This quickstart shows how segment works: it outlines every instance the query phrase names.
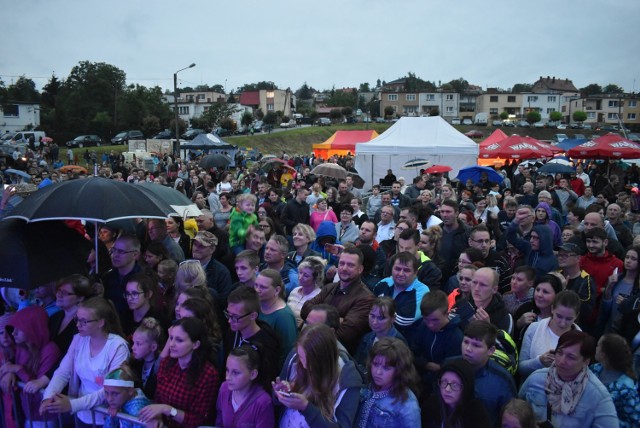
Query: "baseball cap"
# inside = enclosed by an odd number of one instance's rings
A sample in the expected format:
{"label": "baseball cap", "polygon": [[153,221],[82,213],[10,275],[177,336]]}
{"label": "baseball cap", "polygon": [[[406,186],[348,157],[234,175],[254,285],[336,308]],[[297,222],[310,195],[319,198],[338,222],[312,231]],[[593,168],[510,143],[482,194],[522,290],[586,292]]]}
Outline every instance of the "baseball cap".
{"label": "baseball cap", "polygon": [[577,244],[572,242],[566,242],[568,243],[563,243],[559,248],[559,249],[564,251],[581,255],[583,254],[582,248]]}

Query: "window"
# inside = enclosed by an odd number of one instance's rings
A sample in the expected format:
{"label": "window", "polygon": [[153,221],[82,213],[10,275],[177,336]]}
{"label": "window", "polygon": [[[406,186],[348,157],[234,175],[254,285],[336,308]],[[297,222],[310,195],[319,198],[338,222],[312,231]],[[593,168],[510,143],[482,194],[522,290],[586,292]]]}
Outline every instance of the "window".
{"label": "window", "polygon": [[492,115],[497,115],[498,113],[498,108],[490,108],[489,111],[490,109],[489,113]]}
{"label": "window", "polygon": [[614,108],[618,107],[618,101],[616,100],[609,100],[608,103],[608,107],[610,107]]}
{"label": "window", "polygon": [[416,101],[416,95],[414,94],[406,94],[406,101]]}
{"label": "window", "polygon": [[454,111],[454,107],[449,106],[447,107],[446,108],[446,112],[449,113],[453,113]]}
{"label": "window", "polygon": [[490,102],[493,103],[497,103],[498,101],[498,97],[497,95],[494,95],[490,96]]}
{"label": "window", "polygon": [[189,115],[190,113],[190,107],[188,106],[179,106],[179,114],[182,115]]}
{"label": "window", "polygon": [[426,101],[434,101],[435,99],[435,95],[433,94],[426,94]]}
{"label": "window", "polygon": [[9,104],[2,107],[3,111],[3,116],[6,117],[19,117],[19,109],[18,105],[14,104]]}
{"label": "window", "polygon": [[274,91],[267,91],[266,93],[266,97],[269,98],[274,98],[275,96],[275,95]]}
{"label": "window", "polygon": [[635,108],[637,107],[637,100],[628,100],[627,103],[628,103],[628,107]]}
{"label": "window", "polygon": [[609,120],[617,120],[618,118],[618,114],[616,113],[608,113],[607,118]]}
{"label": "window", "polygon": [[594,120],[596,117],[596,112],[587,112],[587,119]]}
{"label": "window", "polygon": [[405,106],[403,107],[403,111],[405,114],[416,113],[417,111],[417,106]]}
{"label": "window", "polygon": [[636,120],[636,113],[628,113],[627,116],[627,120]]}
{"label": "window", "polygon": [[204,100],[205,98],[205,94],[198,94],[197,96],[197,100]]}
{"label": "window", "polygon": [[454,95],[452,94],[447,94],[446,96],[446,100],[449,101],[453,101],[454,99]]}
{"label": "window", "polygon": [[548,96],[547,98],[547,102],[553,102],[555,103],[557,99],[557,97],[555,96]]}
{"label": "window", "polygon": [[538,100],[538,96],[528,96],[527,99],[528,102],[537,102]]}
{"label": "window", "polygon": [[270,111],[274,111],[275,109],[274,110],[274,105],[273,103],[269,103],[268,105],[267,103],[267,110]]}
{"label": "window", "polygon": [[547,114],[549,114],[556,111],[556,109],[554,108],[547,108],[546,111]]}
{"label": "window", "polygon": [[516,96],[508,96],[507,98],[507,102],[511,103],[515,103],[516,101]]}
{"label": "window", "polygon": [[388,101],[397,101],[398,97],[398,95],[396,94],[388,94]]}

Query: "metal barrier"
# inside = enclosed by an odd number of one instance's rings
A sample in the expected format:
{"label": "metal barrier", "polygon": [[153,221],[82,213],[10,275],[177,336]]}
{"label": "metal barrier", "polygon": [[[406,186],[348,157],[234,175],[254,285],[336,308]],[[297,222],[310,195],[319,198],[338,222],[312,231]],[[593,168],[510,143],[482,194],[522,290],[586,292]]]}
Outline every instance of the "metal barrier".
{"label": "metal barrier", "polygon": [[[26,383],[18,381],[16,384],[18,391],[14,391],[12,398],[12,411],[17,427],[24,427],[27,419],[29,422],[29,428],[33,428],[33,420],[30,414],[22,415],[22,410],[19,406],[20,400],[20,392],[24,387]],[[116,415],[118,419],[129,422],[135,426],[145,427],[145,423],[140,421],[139,418],[133,416],[119,411]],[[108,408],[105,406],[99,406],[91,409],[92,419],[92,427],[97,427],[95,414],[96,412],[104,415],[109,416]],[[0,402],[0,427],[2,428],[6,428],[4,410],[4,403]],[[62,414],[58,414],[57,419],[57,424],[59,428],[63,427],[64,423],[63,424]],[[81,422],[76,414],[73,419],[75,426],[78,426],[78,422]],[[0,401],[2,401],[4,398],[2,393],[0,390]],[[34,421],[37,422],[43,422],[47,423],[52,421],[47,420],[45,416],[45,421]],[[26,406],[28,414],[30,411],[30,407]],[[42,389],[39,393],[40,394],[44,393]]]}

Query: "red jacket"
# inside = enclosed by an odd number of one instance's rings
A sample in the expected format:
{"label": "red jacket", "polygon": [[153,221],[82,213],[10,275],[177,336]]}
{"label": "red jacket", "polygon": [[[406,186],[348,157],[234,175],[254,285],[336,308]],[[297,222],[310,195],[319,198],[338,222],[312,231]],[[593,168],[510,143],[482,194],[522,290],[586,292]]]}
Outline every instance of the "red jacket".
{"label": "red jacket", "polygon": [[570,184],[573,190],[578,196],[582,196],[584,194],[585,186],[584,181],[581,179],[576,177],[576,178],[571,180]]}
{"label": "red jacket", "polygon": [[582,256],[580,262],[581,268],[591,275],[591,276],[595,281],[598,298],[601,294],[603,288],[607,286],[609,276],[613,273],[614,269],[618,268],[619,272],[622,272],[623,266],[623,262],[619,259],[607,251],[606,250],[604,256],[596,256],[590,253]]}

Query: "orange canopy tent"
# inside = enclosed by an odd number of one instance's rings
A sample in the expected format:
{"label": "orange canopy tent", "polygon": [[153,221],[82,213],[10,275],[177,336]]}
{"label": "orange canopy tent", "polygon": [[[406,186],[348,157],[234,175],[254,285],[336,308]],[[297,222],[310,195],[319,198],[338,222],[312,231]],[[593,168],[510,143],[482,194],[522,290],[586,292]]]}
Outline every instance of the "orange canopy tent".
{"label": "orange canopy tent", "polygon": [[379,134],[374,130],[363,130],[359,131],[337,131],[323,143],[313,145],[313,151],[317,157],[321,157],[327,160],[330,156],[337,155],[347,155],[350,151],[352,155],[355,155],[355,147],[356,143],[364,143],[376,138]]}

